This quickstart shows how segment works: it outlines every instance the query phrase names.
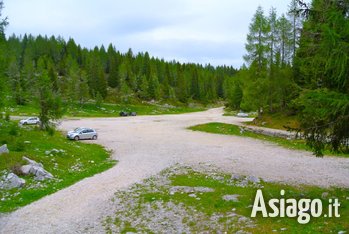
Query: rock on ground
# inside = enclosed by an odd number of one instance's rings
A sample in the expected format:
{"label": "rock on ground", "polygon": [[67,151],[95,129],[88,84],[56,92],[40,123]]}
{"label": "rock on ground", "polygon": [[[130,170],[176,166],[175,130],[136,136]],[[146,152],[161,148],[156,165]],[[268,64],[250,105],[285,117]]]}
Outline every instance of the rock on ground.
{"label": "rock on ground", "polygon": [[1,146],[0,149],[0,155],[2,154],[6,154],[4,153],[8,154],[9,152],[9,151],[6,144],[5,144]]}
{"label": "rock on ground", "polygon": [[23,160],[27,161],[29,164],[21,167],[21,170],[23,174],[27,175],[31,174],[35,176],[34,180],[42,181],[48,179],[52,179],[53,177],[53,175],[44,169],[42,164],[30,159],[26,157],[23,157]]}
{"label": "rock on ground", "polygon": [[23,187],[25,183],[25,180],[21,178],[19,178],[16,174],[12,173],[7,174],[9,175],[4,176],[2,181],[0,181],[0,188],[7,189],[11,189],[16,188]]}

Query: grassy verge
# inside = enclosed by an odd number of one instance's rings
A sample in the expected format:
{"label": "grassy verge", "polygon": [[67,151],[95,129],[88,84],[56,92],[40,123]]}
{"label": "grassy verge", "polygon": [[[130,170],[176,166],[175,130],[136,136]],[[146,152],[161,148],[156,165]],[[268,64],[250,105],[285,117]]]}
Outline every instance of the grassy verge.
{"label": "grassy verge", "polygon": [[[204,124],[191,127],[189,129],[196,131],[201,131],[211,133],[228,135],[232,135],[244,137],[248,137],[257,139],[271,142],[289,149],[302,150],[311,151],[310,147],[307,146],[304,140],[299,139],[293,140],[288,140],[283,138],[268,136],[247,131],[241,132],[239,127],[235,125],[230,124],[218,123],[207,123],[209,124]],[[325,155],[336,156],[349,157],[349,154],[339,153],[335,153],[326,149],[324,152]]]}
{"label": "grassy verge", "polygon": [[[237,116],[237,114],[241,111],[234,110],[228,107],[226,107],[225,109],[224,107],[224,112],[223,116]],[[256,116],[258,115],[257,112],[252,112],[248,113],[249,116],[247,117],[252,118],[258,117]]]}
{"label": "grassy verge", "polygon": [[[114,215],[106,218],[104,225],[107,232],[122,232],[129,231],[157,233],[166,230],[171,233],[172,228],[185,232],[200,233],[204,232],[217,233],[276,233],[280,232],[287,233],[336,233],[349,230],[349,224],[347,220],[349,213],[348,189],[333,188],[327,189],[309,186],[293,186],[262,181],[252,182],[247,177],[229,175],[216,172],[201,172],[188,169],[179,173],[171,173],[146,181],[143,185],[138,185],[126,192],[116,194],[115,205],[116,211]],[[320,199],[323,206],[322,216],[315,218],[311,218],[308,224],[298,224],[297,217],[291,218],[284,217],[264,218],[259,211],[256,218],[251,218],[252,206],[258,189],[262,190],[266,202],[273,198],[292,198],[297,200],[304,199]],[[328,213],[329,198],[337,198],[340,203],[339,213],[342,217],[336,218],[327,218],[323,216]],[[189,192],[173,192],[175,188],[184,188],[194,188]],[[209,192],[195,192],[195,188],[210,188]],[[238,198],[234,200],[227,200],[223,198],[227,195],[232,195]],[[285,190],[285,196],[280,195],[280,190]],[[131,213],[126,209],[132,209]]]}
{"label": "grassy verge", "polygon": [[[40,131],[34,127],[29,126],[22,128],[18,128],[17,123],[1,121],[0,132],[0,145],[7,144],[10,151],[9,154],[0,155],[0,176],[12,170],[15,170],[26,163],[22,161],[22,157],[25,156],[43,164],[45,169],[53,175],[55,179],[42,182],[35,181],[32,176],[20,176],[26,180],[26,184],[23,188],[8,190],[0,190],[0,212],[9,212],[26,205],[45,196],[63,188],[71,185],[82,179],[104,171],[115,165],[115,161],[110,160],[110,153],[100,146],[95,144],[86,144],[68,140],[59,132],[54,133],[54,135],[50,135],[45,132]],[[50,152],[54,149],[60,150],[58,152]]]}
{"label": "grassy verge", "polygon": [[[152,104],[146,103],[142,104],[118,104],[104,103],[98,106],[94,103],[86,103],[81,106],[76,104],[70,105],[66,108],[66,116],[71,117],[118,117],[121,111],[135,112],[139,115],[149,115],[172,114],[177,114],[191,112],[201,111],[206,109],[202,105],[184,106],[174,106],[166,104],[162,105],[158,104]],[[7,108],[5,111],[11,115],[24,116],[34,116],[38,115],[39,111],[35,106],[31,105],[24,106],[16,106],[11,108]]]}
{"label": "grassy verge", "polygon": [[299,121],[297,117],[298,116],[292,115],[292,116],[279,113],[272,114],[264,113],[262,117],[258,119],[256,119],[252,122],[247,123],[247,124],[257,126],[271,128],[276,129],[287,130],[287,127],[294,128],[299,128]]}

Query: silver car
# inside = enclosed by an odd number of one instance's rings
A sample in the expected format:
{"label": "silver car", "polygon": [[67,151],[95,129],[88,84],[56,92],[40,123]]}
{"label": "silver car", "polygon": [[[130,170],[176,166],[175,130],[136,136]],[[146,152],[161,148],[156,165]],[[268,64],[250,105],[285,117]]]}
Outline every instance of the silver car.
{"label": "silver car", "polygon": [[69,131],[67,135],[67,138],[73,140],[77,140],[75,141],[89,139],[96,140],[98,136],[97,132],[93,129],[89,128],[77,128],[72,131]]}
{"label": "silver car", "polygon": [[29,117],[29,118],[21,120],[20,121],[19,123],[22,125],[35,125],[40,123],[40,119],[37,117]]}

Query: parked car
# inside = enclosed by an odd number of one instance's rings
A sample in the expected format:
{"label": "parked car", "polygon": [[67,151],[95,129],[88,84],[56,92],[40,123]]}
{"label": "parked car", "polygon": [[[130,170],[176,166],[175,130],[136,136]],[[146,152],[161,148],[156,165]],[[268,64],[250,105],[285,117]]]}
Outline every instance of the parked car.
{"label": "parked car", "polygon": [[130,116],[135,116],[138,114],[135,112],[130,112],[122,111],[118,114],[123,117]]}
{"label": "parked car", "polygon": [[40,123],[40,119],[37,117],[29,117],[29,118],[21,120],[20,121],[19,123],[23,125],[35,125]]}
{"label": "parked car", "polygon": [[239,112],[237,115],[237,117],[249,117],[249,114],[243,112]]}
{"label": "parked car", "polygon": [[123,117],[128,116],[128,113],[126,111],[122,111],[118,114]]}
{"label": "parked car", "polygon": [[94,129],[88,128],[83,128],[79,127],[81,128],[77,128],[72,131],[69,131],[67,134],[67,138],[73,140],[77,140],[75,141],[89,139],[95,140],[98,138],[98,134],[97,133]]}

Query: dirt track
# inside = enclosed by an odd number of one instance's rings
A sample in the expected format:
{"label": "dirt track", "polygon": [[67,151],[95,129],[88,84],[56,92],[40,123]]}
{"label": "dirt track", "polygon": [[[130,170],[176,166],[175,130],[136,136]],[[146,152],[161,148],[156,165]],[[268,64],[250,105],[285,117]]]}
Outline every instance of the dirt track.
{"label": "dirt track", "polygon": [[349,187],[349,159],[328,157],[323,159],[313,157],[310,152],[292,151],[264,142],[252,139],[190,131],[185,128],[199,123],[215,122],[238,123],[242,120],[234,117],[222,117],[222,109],[218,108],[203,112],[179,115],[149,116],[71,120],[63,122],[61,128],[67,131],[77,126],[94,127],[99,133],[99,138],[96,142],[113,150],[113,157],[120,161],[116,166],[105,172],[84,180],[68,188],[46,197],[7,216],[0,218],[0,233],[88,233],[88,227],[100,227],[100,219],[108,208],[108,202],[115,192],[151,176],[172,165],[178,163],[194,166],[201,162],[214,165],[224,171],[235,174],[252,175],[268,180],[297,184],[308,184],[326,187],[331,186]]}

